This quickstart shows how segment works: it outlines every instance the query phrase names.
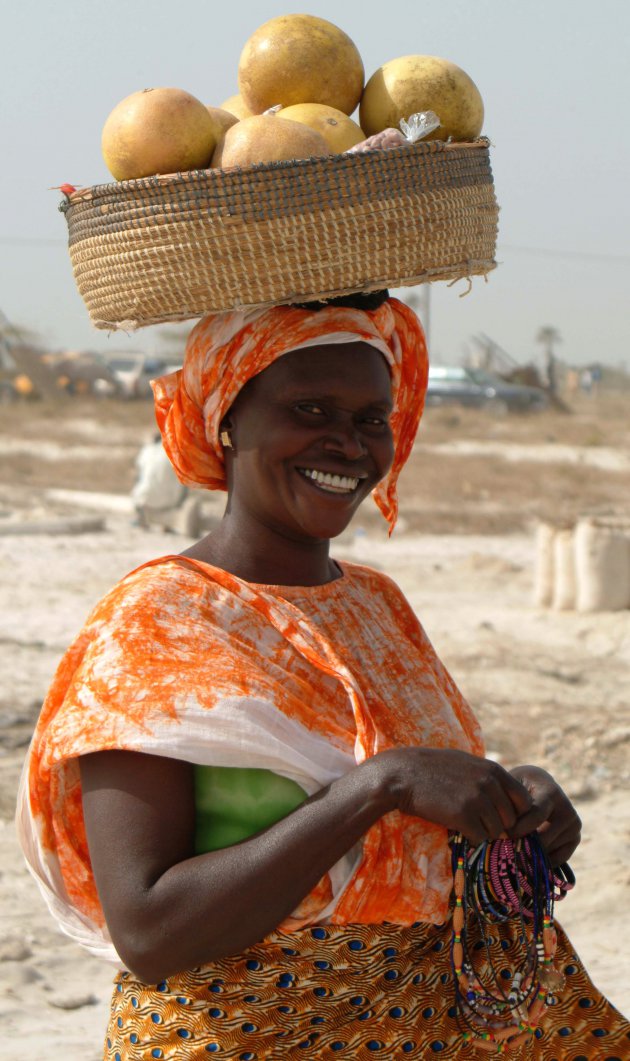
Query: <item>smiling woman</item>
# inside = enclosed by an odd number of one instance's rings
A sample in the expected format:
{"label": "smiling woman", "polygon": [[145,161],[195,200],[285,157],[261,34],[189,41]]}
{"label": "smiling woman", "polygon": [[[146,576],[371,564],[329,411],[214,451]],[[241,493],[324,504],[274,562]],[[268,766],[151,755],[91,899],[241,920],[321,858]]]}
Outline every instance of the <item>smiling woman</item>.
{"label": "smiling woman", "polygon": [[[69,935],[118,966],[105,1049],[106,1060],[199,1059],[211,1053],[241,1061],[283,1057],[460,1056],[471,1010],[453,1005],[451,940],[453,883],[448,832],[462,833],[474,846],[507,834],[516,841],[539,829],[551,865],[563,864],[579,841],[580,819],[550,775],[529,765],[510,772],[484,757],[478,725],[400,590],[385,576],[366,567],[334,561],[329,548],[369,492],[392,528],[397,516],[397,478],[411,450],[424,402],[428,364],[422,329],[413,312],[385,294],[322,307],[285,307],[206,318],[190,335],[183,370],[154,382],[157,416],[166,450],[183,484],[228,490],[221,525],[183,554],[158,558],[128,575],[98,604],[59,667],[38,723],[25,774],[19,825],[24,850],[59,923]],[[519,988],[522,924],[517,917],[493,937],[468,924],[469,952],[481,952],[481,974],[509,978],[512,990],[479,1010],[481,1048],[502,1052],[507,1036],[516,1043],[513,1056],[570,1061],[589,1055],[592,1036],[605,1038],[609,1061],[626,1056],[630,1028],[593,988],[561,931],[556,956],[571,984],[544,1018],[546,996],[532,972],[524,978],[534,998],[523,1025],[524,989]],[[544,974],[559,985],[559,969],[549,968],[550,926],[545,922]]]}

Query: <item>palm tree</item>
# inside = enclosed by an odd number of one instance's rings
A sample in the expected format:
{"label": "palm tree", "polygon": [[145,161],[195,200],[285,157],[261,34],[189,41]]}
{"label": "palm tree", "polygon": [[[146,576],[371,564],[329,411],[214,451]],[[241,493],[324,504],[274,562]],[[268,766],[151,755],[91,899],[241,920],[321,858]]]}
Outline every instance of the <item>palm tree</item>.
{"label": "palm tree", "polygon": [[553,358],[554,354],[554,345],[562,341],[562,338],[558,330],[554,326],[546,325],[540,328],[536,336],[536,341],[542,344],[544,349],[546,359]]}
{"label": "palm tree", "polygon": [[554,345],[562,341],[562,338],[559,332],[554,326],[548,325],[542,327],[537,331],[536,341],[542,344],[544,352],[545,366],[547,377],[547,387],[551,397],[555,396],[556,386],[556,376],[554,354]]}

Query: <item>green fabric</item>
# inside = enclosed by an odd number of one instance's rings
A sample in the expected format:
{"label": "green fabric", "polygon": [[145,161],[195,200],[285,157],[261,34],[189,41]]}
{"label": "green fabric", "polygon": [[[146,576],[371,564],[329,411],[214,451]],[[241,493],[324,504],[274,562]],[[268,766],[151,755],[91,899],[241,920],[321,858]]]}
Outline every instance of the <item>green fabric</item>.
{"label": "green fabric", "polygon": [[268,827],[287,815],[307,798],[306,793],[297,783],[265,769],[194,766],[196,819],[195,846],[197,854],[231,846]]}

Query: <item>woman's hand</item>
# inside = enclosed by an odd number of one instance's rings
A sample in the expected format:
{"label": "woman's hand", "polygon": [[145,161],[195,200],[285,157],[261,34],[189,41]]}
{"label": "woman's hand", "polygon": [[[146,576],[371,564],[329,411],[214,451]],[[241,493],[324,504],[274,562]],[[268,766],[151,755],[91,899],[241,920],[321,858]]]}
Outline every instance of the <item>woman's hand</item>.
{"label": "woman's hand", "polygon": [[522,782],[495,762],[457,750],[414,747],[383,752],[374,758],[388,780],[395,807],[404,813],[425,819],[462,834],[475,845],[511,832],[524,817],[531,813],[534,802],[529,790]]}
{"label": "woman's hand", "polygon": [[515,827],[509,831],[509,835],[514,838],[522,837],[537,830],[543,842],[552,866],[556,866],[569,860],[581,840],[581,821],[569,799],[551,775],[543,769],[535,766],[527,765],[513,769],[510,774],[530,793],[531,808],[520,817]]}

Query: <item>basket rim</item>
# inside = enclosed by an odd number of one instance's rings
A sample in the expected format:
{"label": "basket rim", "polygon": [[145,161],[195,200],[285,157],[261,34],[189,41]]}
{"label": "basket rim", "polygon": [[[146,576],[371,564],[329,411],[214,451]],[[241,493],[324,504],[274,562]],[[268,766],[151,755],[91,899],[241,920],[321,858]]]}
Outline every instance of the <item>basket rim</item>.
{"label": "basket rim", "polygon": [[187,170],[170,174],[160,174],[120,181],[111,181],[79,188],[64,197],[58,208],[64,215],[72,206],[106,194],[123,196],[127,193],[157,187],[167,187],[189,182],[193,178],[209,178],[216,183],[220,181],[223,174],[239,175],[274,173],[291,170],[313,168],[314,164],[334,167],[342,162],[344,167],[363,166],[376,159],[382,159],[384,155],[394,160],[398,157],[408,157],[409,151],[422,154],[437,154],[460,150],[488,150],[491,145],[490,139],[484,136],[472,141],[420,141],[385,150],[376,148],[360,152],[348,152],[297,159],[255,163],[249,166],[235,166],[231,167]]}

